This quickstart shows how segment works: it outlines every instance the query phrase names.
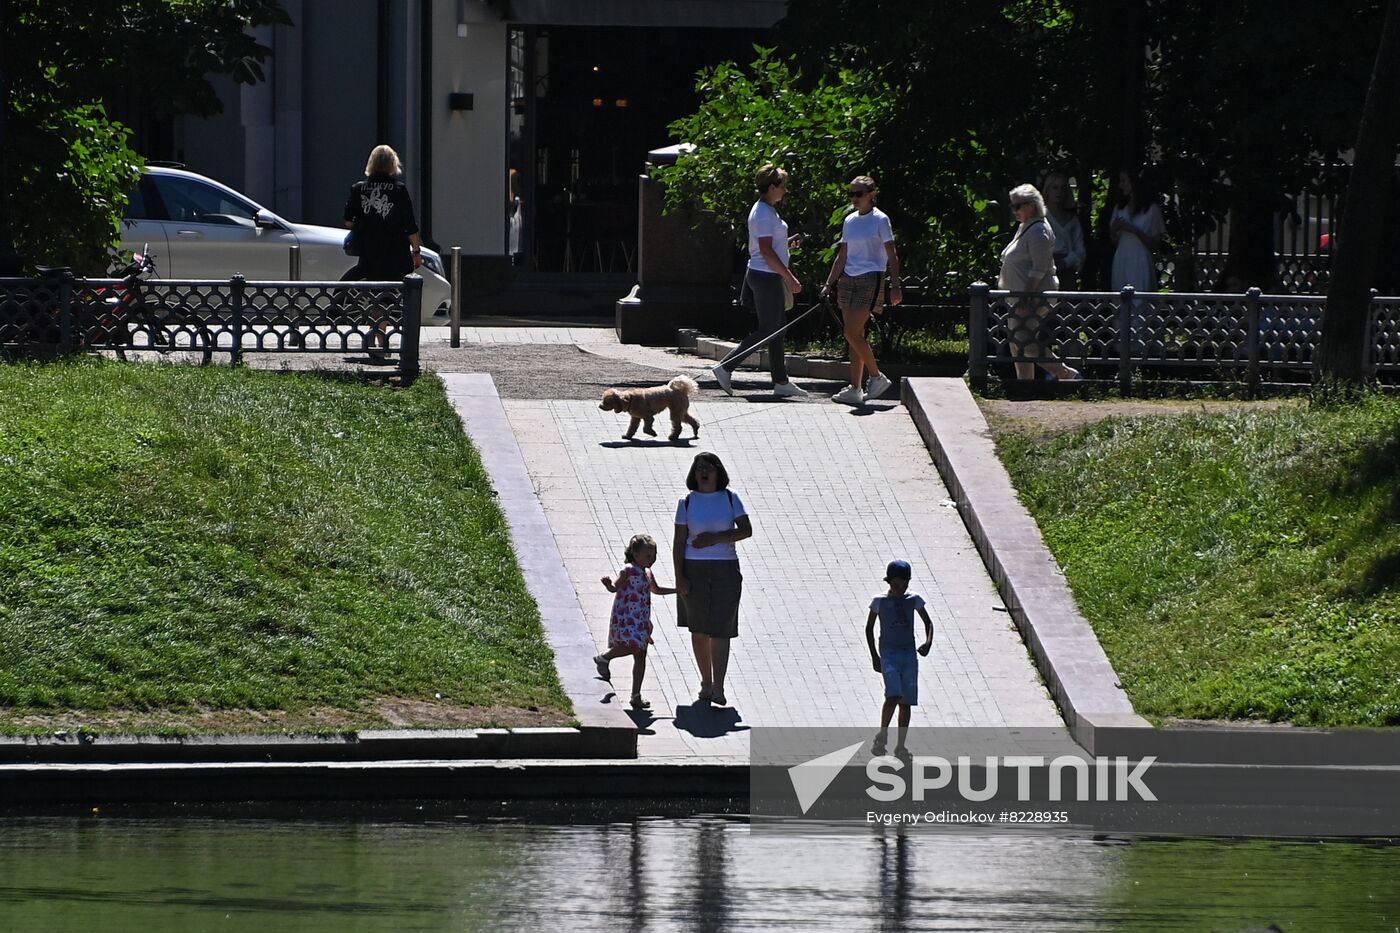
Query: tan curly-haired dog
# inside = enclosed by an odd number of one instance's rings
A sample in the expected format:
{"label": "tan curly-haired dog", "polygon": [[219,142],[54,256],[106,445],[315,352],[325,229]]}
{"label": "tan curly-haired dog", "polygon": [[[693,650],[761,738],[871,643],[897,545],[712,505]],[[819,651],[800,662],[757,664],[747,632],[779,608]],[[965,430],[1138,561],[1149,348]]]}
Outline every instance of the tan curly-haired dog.
{"label": "tan curly-haired dog", "polygon": [[683,423],[693,427],[694,437],[698,437],[700,423],[689,414],[689,397],[699,389],[697,383],[688,376],[681,375],[674,378],[666,385],[643,389],[622,390],[611,388],[604,392],[599,409],[626,413],[632,418],[623,439],[632,439],[640,423],[646,435],[657,436],[653,426],[653,418],[669,407],[672,429],[668,439],[674,442],[679,439]]}

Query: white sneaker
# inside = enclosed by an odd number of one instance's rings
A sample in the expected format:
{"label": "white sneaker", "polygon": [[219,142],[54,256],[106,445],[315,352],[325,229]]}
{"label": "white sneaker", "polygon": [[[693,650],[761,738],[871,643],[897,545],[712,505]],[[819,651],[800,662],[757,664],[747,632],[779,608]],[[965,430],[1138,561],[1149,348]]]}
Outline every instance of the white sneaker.
{"label": "white sneaker", "polygon": [[883,374],[878,374],[870,379],[867,385],[865,396],[868,399],[874,399],[879,397],[891,387],[892,383],[890,379]]}
{"label": "white sneaker", "polygon": [[774,395],[778,397],[789,397],[796,398],[807,397],[810,393],[794,384],[792,382],[775,385],[773,389]]}
{"label": "white sneaker", "polygon": [[722,365],[717,365],[710,371],[721,389],[731,396],[735,393],[732,388],[732,376]]}
{"label": "white sneaker", "polygon": [[832,401],[842,404],[846,404],[856,406],[862,405],[865,401],[866,396],[861,390],[851,385],[849,385],[831,397]]}

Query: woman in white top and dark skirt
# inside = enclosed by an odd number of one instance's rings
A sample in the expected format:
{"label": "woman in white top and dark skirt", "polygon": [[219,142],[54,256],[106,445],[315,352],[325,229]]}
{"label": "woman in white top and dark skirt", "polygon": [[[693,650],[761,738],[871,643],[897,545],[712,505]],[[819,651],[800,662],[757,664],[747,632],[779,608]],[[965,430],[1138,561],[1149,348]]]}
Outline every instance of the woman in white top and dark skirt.
{"label": "woman in white top and dark skirt", "polygon": [[[889,299],[891,306],[902,303],[899,263],[889,217],[875,207],[876,184],[872,177],[861,175],[850,181],[848,193],[856,209],[845,217],[838,251],[823,289],[823,297],[828,296],[834,287],[842,318],[844,335],[850,349],[851,384],[831,397],[834,401],[858,406],[890,389],[891,381],[881,373],[873,352],[864,335],[866,324],[873,314],[884,313],[885,275],[889,273]],[[866,370],[871,378],[867,387],[863,381]]]}
{"label": "woman in white top and dark skirt", "polygon": [[1039,191],[1033,185],[1023,184],[1009,191],[1010,207],[1019,224],[1013,240],[1001,253],[1002,265],[997,288],[1023,294],[1011,297],[1014,304],[1006,323],[1017,380],[1033,380],[1037,364],[1062,381],[1077,380],[1081,374],[1051,356],[1047,351],[1050,309],[1048,301],[1025,294],[1059,289],[1053,258],[1055,236],[1046,219],[1045,203]]}
{"label": "woman in white top and dark skirt", "polygon": [[673,556],[678,598],[678,625],[691,631],[692,646],[701,680],[698,701],[725,706],[727,702],[724,688],[732,638],[738,636],[738,613],[742,590],[742,579],[735,543],[752,536],[752,528],[742,500],[728,488],[729,476],[717,455],[703,451],[695,456],[685,482],[690,492],[677,503]]}
{"label": "woman in white top and dark skirt", "polygon": [[800,244],[800,235],[788,235],[788,226],[777,213],[776,206],[786,193],[789,172],[770,163],[762,167],[754,178],[759,197],[747,216],[749,257],[740,302],[753,307],[758,319],[757,329],[747,337],[733,355],[712,369],[712,374],[721,388],[733,396],[732,375],[743,360],[759,349],[761,343],[766,337],[774,394],[780,397],[801,397],[809,394],[789,381],[785,368],[783,336],[772,336],[784,326],[789,296],[800,293],[802,286],[790,269],[790,248]]}

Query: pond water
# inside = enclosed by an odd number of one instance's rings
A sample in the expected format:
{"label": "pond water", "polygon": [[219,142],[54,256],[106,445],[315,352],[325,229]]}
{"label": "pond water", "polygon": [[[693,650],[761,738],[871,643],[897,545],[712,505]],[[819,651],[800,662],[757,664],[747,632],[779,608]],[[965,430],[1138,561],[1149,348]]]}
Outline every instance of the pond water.
{"label": "pond water", "polygon": [[97,814],[0,819],[0,931],[44,931],[448,931],[472,930],[631,931],[823,930],[1090,931],[1262,930],[1273,923],[1289,933],[1400,931],[1400,846],[1358,843],[1124,840],[1070,835],[901,834],[876,830],[850,835],[753,833],[743,818],[719,816],[544,820],[424,811],[388,815],[362,814],[349,818],[273,818],[193,813],[179,818]]}

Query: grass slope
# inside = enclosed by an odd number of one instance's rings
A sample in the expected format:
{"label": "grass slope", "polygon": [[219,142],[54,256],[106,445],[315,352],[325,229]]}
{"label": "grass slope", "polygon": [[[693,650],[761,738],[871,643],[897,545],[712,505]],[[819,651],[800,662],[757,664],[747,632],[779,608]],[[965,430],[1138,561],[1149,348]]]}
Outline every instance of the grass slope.
{"label": "grass slope", "polygon": [[1043,444],[1025,436],[1010,435],[999,443],[1003,458],[1139,712],[1156,717],[1253,718],[1313,725],[1400,725],[1400,402],[1376,396],[1353,408],[1298,407],[1130,420],[1114,419]]}
{"label": "grass slope", "polygon": [[445,697],[460,705],[569,710],[483,468],[434,378],[401,392],[314,376],[212,368],[84,362],[0,367],[0,700],[6,707],[284,709],[324,706],[359,710],[376,697]]}

